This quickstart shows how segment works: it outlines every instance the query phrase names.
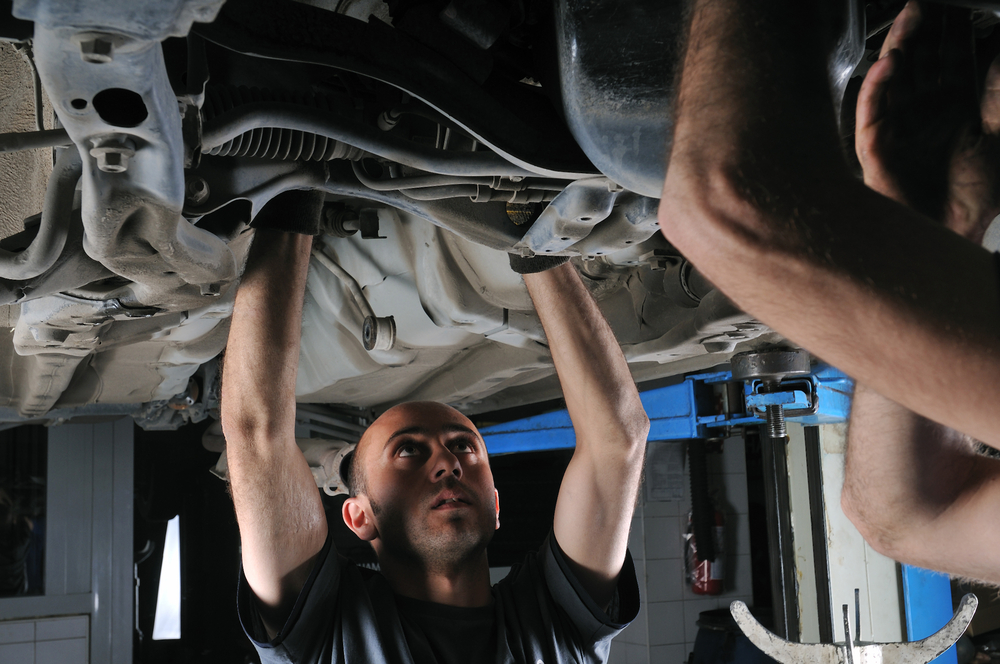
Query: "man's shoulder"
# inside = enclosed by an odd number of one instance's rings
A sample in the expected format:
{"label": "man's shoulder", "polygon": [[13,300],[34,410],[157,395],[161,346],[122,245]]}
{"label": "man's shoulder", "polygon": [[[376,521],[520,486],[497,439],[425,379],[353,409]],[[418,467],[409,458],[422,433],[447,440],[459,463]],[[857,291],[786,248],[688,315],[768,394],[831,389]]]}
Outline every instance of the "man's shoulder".
{"label": "man's shoulder", "polygon": [[618,589],[620,611],[613,618],[595,604],[574,576],[551,533],[537,551],[528,554],[520,564],[513,565],[508,574],[494,585],[493,592],[507,645],[516,660],[549,662],[551,653],[559,653],[558,662],[601,662],[606,660],[612,639],[638,612],[638,590],[630,557],[619,580]]}

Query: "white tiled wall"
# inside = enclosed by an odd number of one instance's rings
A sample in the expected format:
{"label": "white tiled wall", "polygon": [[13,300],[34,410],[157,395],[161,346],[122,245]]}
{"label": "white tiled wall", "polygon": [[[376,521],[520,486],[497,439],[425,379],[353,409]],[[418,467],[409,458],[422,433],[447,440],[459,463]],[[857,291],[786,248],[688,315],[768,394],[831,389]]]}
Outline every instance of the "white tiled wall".
{"label": "white tiled wall", "polygon": [[[630,537],[630,550],[635,561],[640,588],[642,607],[636,620],[613,641],[609,664],[684,664],[693,647],[697,629],[696,622],[701,611],[728,607],[736,598],[752,605],[752,587],[744,443],[740,437],[725,440],[722,455],[709,455],[710,487],[719,491],[724,504],[718,506],[725,514],[726,581],[723,595],[709,597],[694,594],[684,580],[683,539],[690,504],[688,484],[685,476],[683,497],[680,501],[650,502],[646,491],[633,519]],[[687,445],[682,442],[670,445]]]}
{"label": "white tiled wall", "polygon": [[89,615],[33,620],[0,622],[0,664],[87,664],[89,657],[88,639],[89,635]]}

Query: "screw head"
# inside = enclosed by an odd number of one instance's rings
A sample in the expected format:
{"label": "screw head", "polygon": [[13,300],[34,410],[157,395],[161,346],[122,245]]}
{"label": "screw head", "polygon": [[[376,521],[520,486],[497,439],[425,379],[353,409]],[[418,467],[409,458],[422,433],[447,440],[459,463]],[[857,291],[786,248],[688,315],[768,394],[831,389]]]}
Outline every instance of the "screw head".
{"label": "screw head", "polygon": [[98,168],[103,172],[114,173],[121,173],[126,171],[129,165],[129,161],[135,154],[135,150],[125,144],[115,143],[110,144],[105,144],[91,149],[89,154],[96,159]]}
{"label": "screw head", "polygon": [[119,172],[127,169],[127,164],[126,160],[121,153],[111,152],[100,155],[99,160],[101,163],[102,170],[113,172]]}

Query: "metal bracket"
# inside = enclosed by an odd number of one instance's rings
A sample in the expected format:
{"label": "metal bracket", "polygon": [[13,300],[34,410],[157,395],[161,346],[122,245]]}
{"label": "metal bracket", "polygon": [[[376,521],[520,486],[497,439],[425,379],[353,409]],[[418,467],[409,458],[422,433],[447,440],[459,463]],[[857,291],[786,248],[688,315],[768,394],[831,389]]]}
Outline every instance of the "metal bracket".
{"label": "metal bracket", "polygon": [[818,410],[818,393],[819,381],[814,375],[801,378],[787,379],[780,384],[781,390],[767,393],[761,393],[762,381],[753,381],[748,384],[745,400],[747,411],[763,415],[767,406],[772,405],[781,406],[786,418],[815,414]]}

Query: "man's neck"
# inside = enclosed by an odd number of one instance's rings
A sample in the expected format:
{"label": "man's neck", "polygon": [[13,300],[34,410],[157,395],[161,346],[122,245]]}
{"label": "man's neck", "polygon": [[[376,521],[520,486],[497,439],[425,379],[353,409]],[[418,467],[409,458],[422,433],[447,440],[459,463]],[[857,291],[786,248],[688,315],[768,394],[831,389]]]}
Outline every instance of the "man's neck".
{"label": "man's neck", "polygon": [[415,599],[460,607],[476,607],[489,605],[492,601],[488,562],[484,552],[482,555],[464,564],[452,566],[444,570],[433,569],[421,564],[416,564],[383,554],[378,558],[382,573],[395,593]]}

